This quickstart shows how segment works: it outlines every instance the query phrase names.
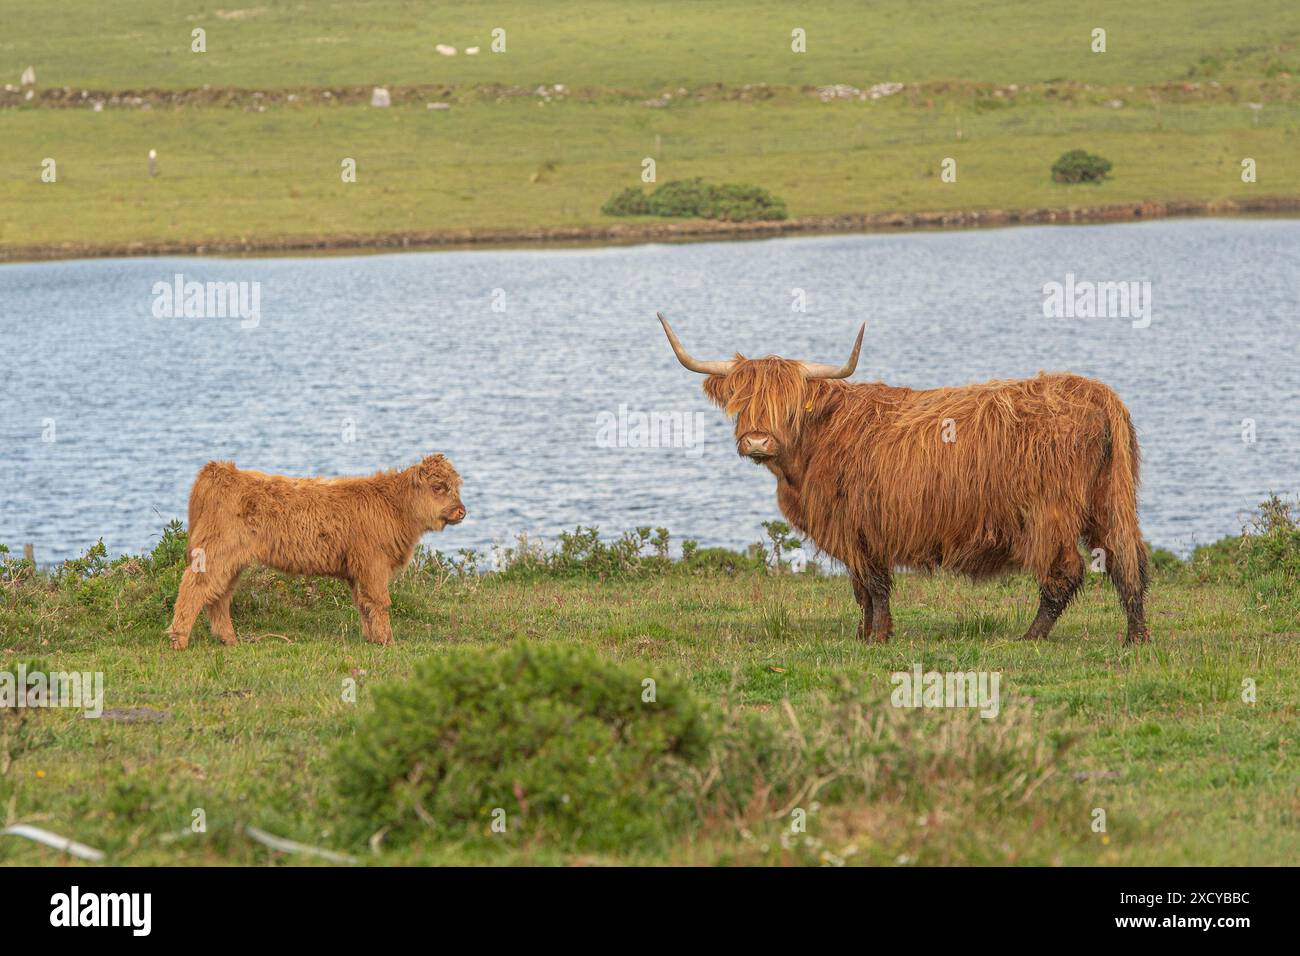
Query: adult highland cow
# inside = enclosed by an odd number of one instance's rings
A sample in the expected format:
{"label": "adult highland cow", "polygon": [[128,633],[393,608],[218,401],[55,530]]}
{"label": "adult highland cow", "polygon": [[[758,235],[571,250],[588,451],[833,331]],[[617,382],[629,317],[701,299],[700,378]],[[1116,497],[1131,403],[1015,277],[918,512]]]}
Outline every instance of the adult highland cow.
{"label": "adult highland cow", "polygon": [[777,478],[778,503],[787,520],[826,553],[845,563],[862,613],[859,636],[885,641],[892,632],[889,598],[894,567],[951,569],[978,578],[1019,567],[1035,576],[1040,585],[1040,608],[1023,638],[1044,639],[1083,581],[1085,570],[1078,543],[1099,550],[1127,617],[1127,642],[1147,641],[1149,634],[1143,616],[1148,560],[1135,509],[1140,454],[1127,409],[1113,391],[1098,381],[1071,374],[1040,374],[1036,378],[925,390],[844,381],[856,368],[865,325],[860,329],[851,356],[842,367],[776,358],[697,361],[686,352],[666,320],[658,316],[680,364],[705,376],[704,393],[734,419],[737,453],[767,467]]}
{"label": "adult highland cow", "polygon": [[238,469],[230,462],[210,462],[199,471],[189,499],[189,566],[183,575],[169,632],[173,649],[185,649],[198,612],[205,608],[213,634],[226,646],[237,643],[229,605],[241,572],[253,561],[293,574],[332,576],[349,581],[367,641],[391,645],[389,580],[394,572],[409,563],[421,534],[463,521],[466,512],[459,495],[461,480],[448,458],[435,454],[404,470],[383,472],[371,476],[327,479],[286,477]]}

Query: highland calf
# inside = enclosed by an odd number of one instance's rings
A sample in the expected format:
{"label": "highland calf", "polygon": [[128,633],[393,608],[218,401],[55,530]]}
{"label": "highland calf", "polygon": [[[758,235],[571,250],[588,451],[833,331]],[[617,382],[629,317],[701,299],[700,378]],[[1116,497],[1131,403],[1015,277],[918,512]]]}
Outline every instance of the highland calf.
{"label": "highland calf", "polygon": [[1038,611],[1024,638],[1045,638],[1085,577],[1081,540],[1103,562],[1127,616],[1127,642],[1148,640],[1144,614],[1148,556],[1136,515],[1139,449],[1127,409],[1111,389],[1096,380],[1070,374],[1039,374],[1037,378],[924,390],[842,381],[854,372],[862,344],[863,329],[845,366],[833,366],[776,358],[699,361],[689,356],[662,315],[658,316],[681,365],[706,376],[704,393],[734,419],[737,453],[767,467],[777,479],[778,504],[786,518],[824,552],[846,564],[861,614],[860,637],[887,640],[893,629],[889,603],[893,568],[950,569],[978,578],[1014,568],[1035,576],[1041,593]]}
{"label": "highland calf", "polygon": [[423,533],[463,521],[466,512],[459,495],[461,480],[448,458],[435,454],[404,470],[379,473],[371,476],[328,479],[287,477],[237,469],[232,462],[210,462],[199,471],[189,498],[189,565],[183,575],[169,632],[173,649],[184,649],[199,611],[205,609],[213,633],[226,646],[237,643],[230,612],[231,599],[243,569],[253,561],[293,574],[330,576],[349,581],[367,641],[391,645],[389,581],[394,572],[408,564]]}

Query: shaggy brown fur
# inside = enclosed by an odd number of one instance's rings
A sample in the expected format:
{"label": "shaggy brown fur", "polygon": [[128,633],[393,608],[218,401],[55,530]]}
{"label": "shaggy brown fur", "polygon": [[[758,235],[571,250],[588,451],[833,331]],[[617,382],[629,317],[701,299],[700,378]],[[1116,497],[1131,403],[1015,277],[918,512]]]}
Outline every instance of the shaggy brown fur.
{"label": "shaggy brown fur", "polygon": [[1040,585],[1040,609],[1025,638],[1045,638],[1086,574],[1078,542],[1103,549],[1105,565],[1127,615],[1127,641],[1148,639],[1143,610],[1147,557],[1136,512],[1139,449],[1127,409],[1113,391],[1098,381],[1070,374],[1040,374],[1037,378],[924,390],[805,377],[800,363],[778,358],[747,360],[740,355],[728,375],[709,375],[703,386],[709,398],[736,419],[737,450],[767,466],[778,479],[778,502],[785,517],[825,552],[846,564],[862,614],[860,636],[886,640],[893,629],[888,602],[893,568],[952,569],[978,578],[1016,567],[1035,575]]}
{"label": "shaggy brown fur", "polygon": [[349,581],[367,641],[391,645],[388,584],[392,574],[410,561],[422,533],[462,521],[466,512],[459,495],[461,480],[448,458],[435,454],[404,470],[383,472],[371,476],[328,479],[286,477],[238,469],[230,462],[210,462],[199,471],[189,499],[189,568],[184,572],[169,633],[173,649],[184,649],[198,612],[205,608],[213,634],[228,646],[237,642],[230,614],[230,604],[240,573],[254,561],[293,574],[333,576]]}

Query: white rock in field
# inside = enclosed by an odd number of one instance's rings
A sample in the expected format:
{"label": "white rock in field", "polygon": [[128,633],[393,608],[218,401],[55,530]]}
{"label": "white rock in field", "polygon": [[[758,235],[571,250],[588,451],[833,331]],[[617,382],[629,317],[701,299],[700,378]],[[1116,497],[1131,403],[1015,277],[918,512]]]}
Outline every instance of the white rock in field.
{"label": "white rock in field", "polygon": [[899,92],[904,88],[904,84],[897,82],[884,82],[873,85],[867,92],[870,99],[874,100],[893,95]]}
{"label": "white rock in field", "polygon": [[21,73],[20,84],[24,86],[34,85],[36,81],[35,71],[33,66],[30,66]]}
{"label": "white rock in field", "polygon": [[481,49],[477,47],[469,47],[464,50],[466,55],[477,55]]}
{"label": "white rock in field", "polygon": [[437,44],[435,47],[436,52],[445,56],[455,56],[457,53],[456,47],[444,44]]}
{"label": "white rock in field", "polygon": [[390,94],[386,88],[377,87],[373,89],[370,106],[380,108],[389,107],[391,104]]}
{"label": "white rock in field", "polygon": [[451,106],[445,102],[431,102],[427,104],[427,110],[443,111],[450,110]]}
{"label": "white rock in field", "polygon": [[834,99],[849,99],[862,96],[862,91],[855,87],[845,84],[834,84],[836,85],[818,87],[817,92],[822,102],[828,102]]}

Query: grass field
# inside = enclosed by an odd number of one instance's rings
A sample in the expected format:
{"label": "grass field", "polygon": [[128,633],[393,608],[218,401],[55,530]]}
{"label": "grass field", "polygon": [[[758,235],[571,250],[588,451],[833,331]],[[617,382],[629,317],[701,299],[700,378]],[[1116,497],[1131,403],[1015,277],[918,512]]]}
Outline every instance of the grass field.
{"label": "grass field", "polygon": [[[1300,759],[1296,741],[1300,656],[1296,594],[1247,587],[1205,567],[1165,562],[1151,590],[1152,645],[1121,646],[1122,620],[1109,585],[1096,574],[1044,644],[1014,641],[1033,614],[1032,584],[1017,577],[978,586],[950,577],[900,576],[895,602],[896,637],[885,646],[858,642],[849,588],[841,577],[684,570],[603,580],[561,575],[443,576],[423,567],[407,572],[394,587],[395,648],[366,645],[343,586],[260,571],[248,575],[233,607],[241,645],[223,649],[199,626],[188,652],[170,652],[163,636],[176,575],[134,558],[60,578],[11,572],[0,594],[0,668],[103,671],[108,709],[149,708],[167,715],[161,722],[82,719],[70,711],[0,711],[0,803],[6,824],[31,823],[102,849],[117,864],[221,864],[314,861],[271,851],[245,836],[244,825],[351,854],[364,863],[428,863],[1283,864],[1300,855]],[[792,836],[788,812],[759,802],[729,813],[708,814],[664,848],[592,855],[547,840],[506,845],[482,836],[377,848],[344,840],[334,749],[351,735],[379,689],[407,680],[418,661],[434,655],[477,653],[521,639],[543,645],[584,648],[659,680],[676,675],[707,704],[810,736],[847,728],[824,723],[836,685],[856,687],[871,704],[852,729],[898,755],[892,786],[821,803],[809,788],[807,832]],[[927,670],[1000,672],[1002,713],[992,721],[953,711],[888,708],[889,674],[918,665]],[[58,853],[14,838],[0,838],[0,863],[56,863]],[[340,687],[350,676],[359,683],[355,704],[343,701]],[[195,808],[206,815],[206,833],[190,832]],[[1257,684],[1254,703],[1242,699],[1246,679]],[[1106,811],[1105,833],[1092,829],[1097,809]]]}
{"label": "grass field", "polygon": [[[1261,0],[1246,7],[1205,2],[1103,0],[1084,7],[1059,0],[1012,0],[992,6],[972,0],[932,0],[879,4],[832,0],[809,7],[791,2],[718,0],[703,3],[614,0],[598,3],[465,2],[442,10],[416,0],[372,0],[368,2],[267,0],[217,10],[188,0],[140,0],[109,15],[99,5],[81,0],[45,7],[6,0],[0,6],[6,26],[0,63],[17,69],[39,63],[44,83],[108,89],[177,89],[211,85],[259,88],[379,83],[548,84],[656,91],[661,87],[704,83],[800,85],[889,79],[897,81],[960,80],[1021,84],[1063,79],[1100,84],[1154,83],[1201,75],[1235,80],[1282,71],[1300,75],[1300,12],[1286,0]],[[482,48],[479,56],[442,57],[433,52],[437,43]],[[796,27],[807,31],[807,54],[791,55],[791,32]],[[191,55],[191,30],[206,28],[208,53]],[[1091,29],[1107,29],[1107,53],[1090,52]],[[490,53],[493,28],[506,29],[506,53]]]}
{"label": "grass field", "polygon": [[[1299,134],[1286,125],[1239,126],[1245,107],[1227,105],[1120,113],[1098,106],[957,115],[893,104],[805,104],[792,99],[761,105],[713,101],[665,111],[570,102],[539,110],[530,103],[485,106],[433,117],[422,110],[349,108],[265,113],[178,110],[97,114],[93,139],[81,111],[29,111],[5,118],[17,138],[34,142],[52,136],[60,145],[60,183],[48,186],[34,176],[8,184],[2,240],[32,243],[188,239],[587,224],[601,220],[599,205],[616,191],[639,181],[641,157],[657,153],[659,177],[762,183],[788,201],[793,215],[828,215],[863,210],[972,209],[1140,201],[1151,197],[1217,199],[1300,193]],[[1121,170],[1101,188],[1056,186],[1044,174],[1068,142],[1086,142]],[[148,149],[157,148],[164,173],[156,179],[138,174]],[[1241,183],[1239,162],[1243,155],[1258,160],[1262,182]],[[958,182],[940,182],[940,162],[948,155],[958,160]],[[358,181],[344,184],[339,173],[342,157],[357,159]]]}
{"label": "grass field", "polygon": [[[896,211],[1050,208],[1171,200],[1197,201],[1300,196],[1299,9],[1282,1],[1250,6],[1249,16],[1221,3],[1109,3],[1084,11],[1060,1],[985,6],[964,3],[822,4],[810,14],[791,4],[468,4],[435,16],[416,3],[270,3],[222,12],[170,1],[133,4],[110,18],[82,1],[45,9],[5,1],[0,73],[14,83],[27,64],[37,68],[37,88],[69,87],[75,109],[15,96],[0,114],[0,250],[68,246],[67,254],[130,242],[232,240],[609,225],[599,206],[615,191],[639,183],[643,158],[656,159],[658,182],[694,176],[764,186],[786,200],[793,218]],[[1114,162],[1112,179],[1098,187],[1053,185],[1047,171],[1056,156],[1080,146]],[[371,109],[362,98],[322,101],[322,90],[374,85],[420,87],[387,109]],[[863,89],[885,81],[908,84],[891,97],[823,102],[812,87],[840,83]],[[197,90],[205,86],[239,93],[232,99],[128,104],[135,92]],[[437,42],[483,48],[477,56],[438,56]],[[208,29],[208,53],[189,53],[190,29]],[[790,52],[792,28],[808,30],[808,53]],[[1107,53],[1090,52],[1090,30],[1107,28]],[[507,52],[490,53],[491,29],[507,28]],[[949,156],[958,162],[957,182],[942,182],[939,164]],[[1240,162],[1256,159],[1258,182],[1242,183]],[[342,182],[341,162],[357,162],[357,182]],[[40,178],[47,157],[57,162],[57,182]],[[149,177],[144,157],[156,149],[160,174]],[[91,109],[114,94],[128,102]],[[449,112],[425,109],[432,101],[450,102]]]}

